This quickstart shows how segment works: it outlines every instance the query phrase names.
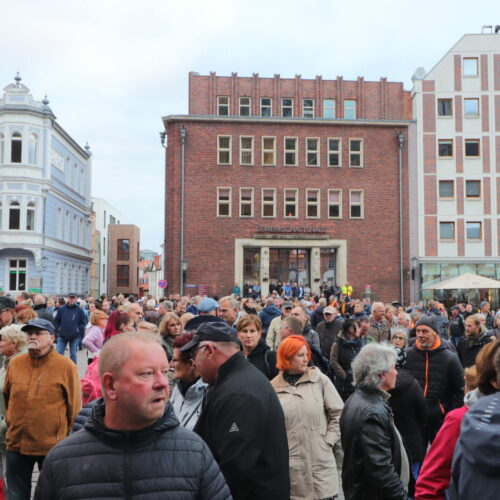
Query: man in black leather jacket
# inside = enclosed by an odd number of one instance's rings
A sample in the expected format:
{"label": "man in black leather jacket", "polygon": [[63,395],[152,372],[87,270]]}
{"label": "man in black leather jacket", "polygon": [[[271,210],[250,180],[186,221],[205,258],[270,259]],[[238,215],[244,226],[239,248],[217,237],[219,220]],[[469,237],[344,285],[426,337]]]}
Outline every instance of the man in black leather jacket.
{"label": "man in black leather jacket", "polygon": [[232,499],[229,490],[217,464],[208,447],[198,435],[180,426],[168,398],[168,361],[159,340],[151,334],[132,332],[115,336],[107,342],[100,354],[99,369],[105,405],[98,401],[83,429],[72,434],[53,448],[45,459],[34,496],[37,500],[114,498],[159,499],[172,498],[218,500]]}
{"label": "man in black leather jacket", "polygon": [[342,478],[345,500],[406,500],[410,471],[409,461],[400,436],[394,424],[391,410],[386,401],[390,396],[387,392],[395,387],[397,372],[395,368],[396,354],[392,347],[375,343],[370,343],[362,348],[352,365],[356,390],[346,402],[340,422],[342,447],[344,451]]}

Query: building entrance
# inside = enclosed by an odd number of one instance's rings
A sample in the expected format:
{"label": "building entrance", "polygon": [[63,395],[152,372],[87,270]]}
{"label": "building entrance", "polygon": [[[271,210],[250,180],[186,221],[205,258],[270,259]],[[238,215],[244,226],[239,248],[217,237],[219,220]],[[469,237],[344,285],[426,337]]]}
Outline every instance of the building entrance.
{"label": "building entrance", "polygon": [[270,248],[269,255],[269,278],[271,282],[292,283],[298,283],[302,285],[310,284],[310,249],[302,248]]}

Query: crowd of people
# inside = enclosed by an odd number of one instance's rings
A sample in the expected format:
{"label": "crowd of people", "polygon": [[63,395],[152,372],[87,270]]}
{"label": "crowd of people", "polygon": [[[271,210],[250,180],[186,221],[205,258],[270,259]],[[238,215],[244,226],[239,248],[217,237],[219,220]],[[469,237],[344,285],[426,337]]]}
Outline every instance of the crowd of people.
{"label": "crowd of people", "polygon": [[[177,294],[164,299],[123,297],[79,298],[71,293],[66,299],[21,293],[16,297],[0,296],[0,367],[1,469],[7,499],[31,499],[32,473],[36,463],[40,471],[34,498],[169,498],[321,500],[443,499],[496,498],[499,490],[500,382],[500,312],[493,313],[489,302],[455,304],[449,309],[437,301],[415,304],[384,303],[354,298],[350,286],[326,288],[320,296],[310,296],[310,287],[284,283],[264,299],[257,284],[234,288],[227,297],[182,297]],[[78,350],[89,361],[87,371],[81,379],[77,366]]]}

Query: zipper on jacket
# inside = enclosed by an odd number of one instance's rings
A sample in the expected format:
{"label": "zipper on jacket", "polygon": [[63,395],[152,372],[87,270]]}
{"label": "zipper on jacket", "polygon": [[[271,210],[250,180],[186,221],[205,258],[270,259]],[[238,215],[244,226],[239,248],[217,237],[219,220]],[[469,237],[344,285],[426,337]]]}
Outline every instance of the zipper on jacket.
{"label": "zipper on jacket", "polygon": [[428,381],[429,355],[428,351],[425,352],[426,357],[425,374],[425,378],[424,397],[428,396],[427,395],[428,385]]}

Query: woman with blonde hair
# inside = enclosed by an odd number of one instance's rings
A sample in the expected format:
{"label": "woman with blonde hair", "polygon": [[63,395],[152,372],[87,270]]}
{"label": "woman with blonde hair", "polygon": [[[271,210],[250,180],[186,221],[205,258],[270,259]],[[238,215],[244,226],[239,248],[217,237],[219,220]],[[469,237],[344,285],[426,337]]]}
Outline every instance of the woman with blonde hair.
{"label": "woman with blonde hair", "polygon": [[169,312],[164,315],[162,320],[159,326],[159,332],[161,336],[162,341],[161,342],[164,349],[167,355],[169,362],[172,358],[173,354],[173,345],[176,337],[182,333],[182,329],[181,322],[179,318],[174,312]]}
{"label": "woman with blonde hair", "polygon": [[311,350],[305,338],[300,335],[290,335],[280,343],[277,353],[277,365],[280,372],[271,382],[284,411],[289,450],[290,484],[290,499],[295,500],[313,500],[334,499],[339,492],[339,485],[333,447],[334,443],[340,438],[339,422],[343,407],[343,403],[330,379],[317,368],[308,366],[311,356]]}
{"label": "woman with blonde hair", "polygon": [[90,315],[90,327],[85,331],[85,335],[81,345],[93,354],[97,354],[102,347],[104,340],[104,333],[108,320],[106,313],[95,309]]}

